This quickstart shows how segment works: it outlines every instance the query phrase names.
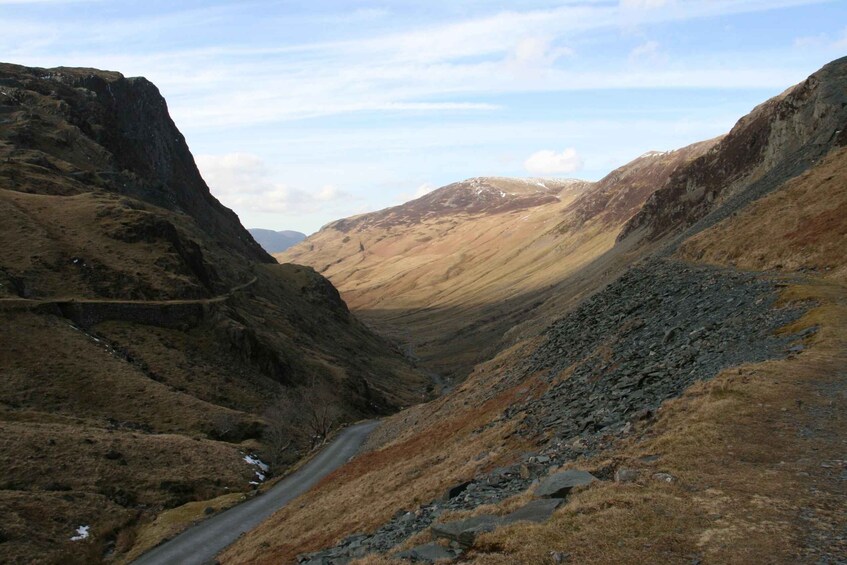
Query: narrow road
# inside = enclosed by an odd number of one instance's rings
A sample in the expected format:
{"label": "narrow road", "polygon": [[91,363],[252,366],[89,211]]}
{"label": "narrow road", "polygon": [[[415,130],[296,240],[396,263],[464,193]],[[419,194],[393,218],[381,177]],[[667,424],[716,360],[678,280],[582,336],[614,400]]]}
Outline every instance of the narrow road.
{"label": "narrow road", "polygon": [[288,477],[282,480],[266,493],[234,507],[200,523],[167,542],[151,550],[135,561],[135,565],[174,564],[187,565],[208,563],[242,534],[251,530],[276,511],[307,491],[321,479],[345,463],[354,456],[372,430],[378,425],[378,421],[369,421],[349,427],[341,432],[337,438],[306,464]]}

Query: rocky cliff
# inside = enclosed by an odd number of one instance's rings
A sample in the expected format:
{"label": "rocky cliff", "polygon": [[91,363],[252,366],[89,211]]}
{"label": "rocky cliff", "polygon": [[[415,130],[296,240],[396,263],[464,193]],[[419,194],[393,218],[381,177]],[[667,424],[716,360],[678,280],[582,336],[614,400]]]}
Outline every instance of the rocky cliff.
{"label": "rocky cliff", "polygon": [[28,187],[30,192],[47,193],[58,190],[79,190],[93,184],[104,190],[129,196],[178,213],[190,215],[202,230],[225,247],[250,259],[265,262],[272,261],[240,224],[236,215],[213,197],[199,173],[184,137],[170,118],[166,102],[154,85],[142,77],[126,78],[119,73],[87,69],[62,68],[42,69],[0,63],[0,103],[5,120],[4,137],[15,142],[2,157],[12,161],[20,161],[45,170],[39,171],[48,176],[59,168],[62,174],[78,180],[81,186],[61,188],[54,183]]}
{"label": "rocky cliff", "polygon": [[632,236],[655,240],[693,224],[717,208],[724,207],[729,199],[737,199],[732,208],[738,208],[782,185],[787,180],[805,171],[833,148],[847,144],[847,92],[844,87],[847,77],[847,57],[830,63],[801,83],[760,105],[739,121],[727,135],[705,155],[675,172],[661,189],[652,194],[643,207],[626,225],[620,234],[619,240]]}

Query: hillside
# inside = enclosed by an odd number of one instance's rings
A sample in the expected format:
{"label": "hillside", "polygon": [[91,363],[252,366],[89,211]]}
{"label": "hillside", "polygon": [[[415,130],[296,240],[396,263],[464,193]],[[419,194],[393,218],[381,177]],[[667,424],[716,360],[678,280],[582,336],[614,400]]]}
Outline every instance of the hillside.
{"label": "hillside", "polygon": [[[668,170],[662,181],[644,190],[642,202],[610,217],[612,243],[558,286],[565,293],[552,323],[475,365],[469,377],[446,396],[390,416],[370,440],[370,449],[222,554],[222,563],[339,562],[374,565],[440,558],[477,563],[839,563],[847,552],[847,492],[843,452],[847,390],[847,302],[843,171],[847,169],[847,58],[834,61],[804,82],[752,111],[726,136]],[[344,295],[367,296],[368,281],[331,266],[323,271],[338,279]],[[590,210],[590,185],[572,199],[569,215],[556,224],[566,230],[580,222],[576,209]],[[322,237],[335,241],[330,225],[295,250],[317,252]],[[605,283],[592,288],[566,285],[581,280]],[[338,266],[348,261],[347,248],[341,247]],[[438,294],[416,286],[413,296]],[[369,232],[348,231],[352,240]],[[388,259],[389,268],[404,258]]]}
{"label": "hillside", "polygon": [[[675,151],[647,154],[614,171],[598,182],[479,178],[449,185],[404,205],[331,223],[303,242],[276,256],[279,261],[310,265],[334,282],[351,308],[371,326],[400,343],[431,370],[462,380],[475,364],[543,328],[571,299],[595,287],[627,261],[612,249],[619,230],[672,171],[706,152],[715,141],[706,141]],[[611,251],[601,267],[587,268],[593,261]]]}
{"label": "hillside", "polygon": [[300,232],[288,230],[278,231],[256,228],[252,228],[248,230],[251,235],[262,248],[269,253],[278,253],[283,251],[305,239],[306,235]]}
{"label": "hillside", "polygon": [[[166,509],[170,529],[202,517],[204,509],[228,506],[254,490],[262,478],[244,456],[254,454],[272,465],[266,476],[279,474],[325,436],[330,426],[387,413],[422,399],[430,380],[414,371],[391,345],[370,332],[351,314],[331,284],[309,268],[276,264],[241,225],[236,215],[212,197],[155,86],[144,79],[90,69],[40,69],[1,64],[0,69],[0,267],[0,429],[0,550],[4,562],[88,562],[124,556],[157,542],[163,531],[153,520]],[[90,526],[86,540],[70,541],[81,526]]]}

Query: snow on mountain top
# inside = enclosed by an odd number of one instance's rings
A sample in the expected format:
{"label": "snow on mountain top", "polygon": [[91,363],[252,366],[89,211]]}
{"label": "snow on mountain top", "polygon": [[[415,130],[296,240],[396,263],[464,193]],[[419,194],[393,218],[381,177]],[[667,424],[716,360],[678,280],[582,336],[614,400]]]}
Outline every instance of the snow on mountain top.
{"label": "snow on mountain top", "polygon": [[667,155],[674,152],[675,151],[648,151],[639,157],[639,158],[643,158],[656,157]]}

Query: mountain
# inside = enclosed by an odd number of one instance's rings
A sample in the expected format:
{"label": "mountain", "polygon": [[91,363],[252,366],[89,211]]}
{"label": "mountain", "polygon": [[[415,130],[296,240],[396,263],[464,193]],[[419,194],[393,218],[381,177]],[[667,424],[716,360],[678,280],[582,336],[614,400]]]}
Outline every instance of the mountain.
{"label": "mountain", "polygon": [[251,235],[260,246],[269,253],[278,253],[284,251],[299,242],[305,239],[306,235],[300,232],[287,230],[285,231],[278,231],[256,228],[252,228],[248,230]]}
{"label": "mountain", "polygon": [[[544,327],[568,300],[592,288],[626,262],[618,260],[614,243],[619,231],[656,188],[666,181],[673,171],[708,151],[718,140],[710,140],[674,151],[645,154],[594,183],[574,180],[478,178],[452,184],[403,205],[334,222],[277,257],[279,261],[310,265],[333,281],[353,310],[374,328],[410,349],[429,369],[455,379],[463,379],[476,364]],[[593,274],[585,268],[606,253],[605,264]]]}
{"label": "mountain", "polygon": [[[395,347],[372,333],[352,315],[332,284],[308,267],[277,264],[241,225],[236,215],[212,197],[157,88],[147,80],[91,69],[44,69],[4,64],[0,66],[0,267],[0,426],[3,438],[0,453],[0,554],[9,562],[87,562],[135,555],[212,509],[228,506],[252,492],[264,476],[281,473],[341,423],[384,414],[423,399],[430,380],[410,367]],[[89,527],[87,540],[70,541],[82,526]],[[248,454],[272,464],[262,471]]]}
{"label": "mountain", "polygon": [[[331,224],[282,256],[311,259],[377,328],[425,327],[428,316],[451,338],[476,348],[466,335],[489,325],[523,324],[514,340],[499,339],[462,383],[442,397],[390,416],[370,439],[369,449],[292,506],[285,508],[219,556],[221,563],[330,562],[392,563],[433,556],[473,563],[756,563],[836,563],[845,553],[844,413],[847,408],[847,207],[847,58],[842,58],[744,116],[725,137],[688,148],[677,158],[649,153],[594,184],[577,185],[558,194],[560,200],[506,213],[429,214],[420,209],[401,225],[387,218],[402,216],[398,211],[354,218],[345,232]],[[453,249],[455,265],[515,265],[489,271],[488,286],[472,276],[444,271]],[[514,285],[516,298],[534,289],[539,302],[522,312],[503,298]],[[472,326],[466,323],[473,302],[491,318]],[[534,226],[509,242],[523,217]],[[463,359],[456,353],[448,364],[459,367]],[[450,349],[433,335],[433,348]],[[539,263],[526,260],[536,250]],[[490,234],[496,243],[481,245]]]}

